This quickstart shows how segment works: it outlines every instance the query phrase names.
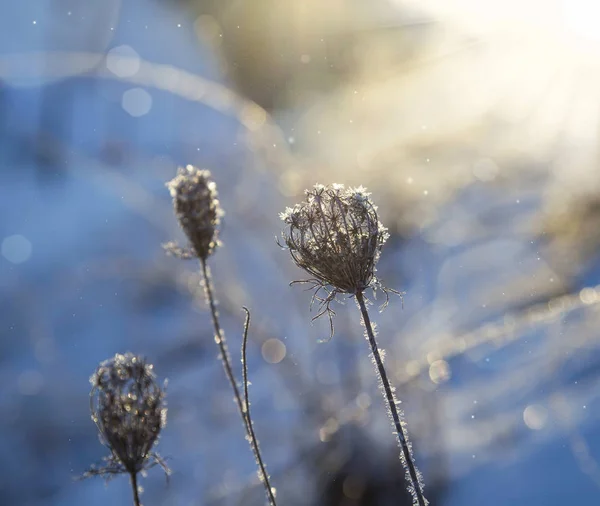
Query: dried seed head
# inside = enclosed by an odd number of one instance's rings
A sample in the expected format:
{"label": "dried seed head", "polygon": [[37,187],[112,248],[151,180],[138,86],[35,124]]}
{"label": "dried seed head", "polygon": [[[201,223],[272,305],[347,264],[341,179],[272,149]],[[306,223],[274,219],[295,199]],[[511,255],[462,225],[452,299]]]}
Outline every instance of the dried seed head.
{"label": "dried seed head", "polygon": [[90,406],[92,418],[99,430],[101,441],[111,450],[111,456],[105,459],[107,466],[92,469],[87,475],[108,475],[122,473],[135,473],[158,464],[167,470],[162,461],[152,450],[158,439],[159,433],[166,423],[166,412],[165,393],[156,382],[152,364],[147,364],[143,357],[126,353],[101,363],[90,379],[92,386],[90,397]]}
{"label": "dried seed head", "polygon": [[364,187],[346,189],[341,183],[325,186],[317,184],[314,188],[305,192],[306,200],[293,208],[289,208],[280,216],[287,226],[283,235],[283,239],[295,263],[314,277],[321,285],[328,285],[340,293],[356,294],[371,286],[375,280],[375,268],[382,247],[388,237],[387,229],[379,222],[375,207]]}
{"label": "dried seed head", "polygon": [[[204,259],[211,255],[219,244],[218,237],[218,229],[222,213],[217,196],[216,184],[211,180],[211,173],[207,170],[201,170],[189,164],[184,168],[179,168],[177,176],[166,184],[173,199],[174,209],[181,226],[189,240],[195,255],[199,258]],[[181,256],[189,256],[170,243],[166,248]]]}
{"label": "dried seed head", "polygon": [[[361,187],[346,189],[341,183],[328,186],[317,184],[313,189],[305,191],[306,200],[292,208],[288,208],[280,216],[287,226],[283,233],[283,240],[296,264],[310,274],[312,278],[303,282],[310,283],[315,290],[311,304],[318,300],[320,310],[313,320],[327,313],[329,317],[331,337],[334,333],[333,320],[335,313],[329,305],[340,292],[352,295],[362,292],[369,287],[382,289],[386,296],[386,302],[383,307],[387,305],[388,291],[399,293],[381,286],[375,276],[376,266],[383,245],[389,236],[386,228],[378,221],[377,210],[365,189]],[[320,296],[321,290],[326,293]]]}

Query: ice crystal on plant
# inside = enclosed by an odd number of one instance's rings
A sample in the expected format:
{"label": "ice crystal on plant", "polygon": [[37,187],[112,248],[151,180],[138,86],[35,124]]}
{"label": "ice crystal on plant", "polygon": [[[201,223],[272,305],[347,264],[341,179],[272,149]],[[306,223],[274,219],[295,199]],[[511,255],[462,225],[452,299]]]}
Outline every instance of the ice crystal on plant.
{"label": "ice crystal on plant", "polygon": [[204,259],[211,255],[219,244],[218,235],[220,220],[223,214],[217,196],[216,184],[211,180],[211,173],[207,170],[202,170],[188,164],[185,168],[179,168],[177,176],[166,184],[173,199],[173,204],[176,215],[182,228],[190,242],[191,249],[180,248],[172,243],[165,245],[166,249],[173,254],[187,258],[194,256]]}
{"label": "ice crystal on plant", "polygon": [[157,442],[161,430],[165,427],[167,413],[164,389],[157,384],[152,365],[147,363],[144,358],[130,353],[116,354],[113,358],[101,363],[89,380],[92,385],[90,396],[91,415],[98,428],[101,442],[110,450],[111,455],[104,459],[106,465],[92,468],[85,476],[101,475],[108,476],[121,473],[135,474],[159,463],[168,475],[168,470],[161,458],[152,450]]}
{"label": "ice crystal on plant", "polygon": [[320,310],[315,319],[326,313],[330,316],[331,334],[333,334],[332,318],[335,314],[329,305],[338,294],[356,295],[368,288],[381,288],[387,294],[387,290],[380,285],[375,275],[376,267],[383,245],[389,237],[387,230],[378,219],[377,208],[373,203],[368,192],[361,186],[354,188],[347,188],[342,184],[334,184],[327,186],[317,184],[311,189],[305,191],[306,199],[292,208],[288,207],[280,216],[287,226],[283,233],[283,246],[288,249],[296,265],[312,276],[310,280],[302,281],[312,285],[316,289],[312,300],[320,302]]}

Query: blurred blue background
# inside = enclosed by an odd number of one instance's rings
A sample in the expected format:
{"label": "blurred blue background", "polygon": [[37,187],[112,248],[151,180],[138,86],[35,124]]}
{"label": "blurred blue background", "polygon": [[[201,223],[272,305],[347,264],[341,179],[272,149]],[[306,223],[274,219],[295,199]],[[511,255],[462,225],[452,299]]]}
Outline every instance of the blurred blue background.
{"label": "blurred blue background", "polygon": [[600,295],[600,100],[600,9],[593,0],[483,2],[474,0],[251,0],[105,0],[101,3],[30,0],[0,6],[0,504],[8,506],[130,504],[128,479],[74,481],[105,454],[88,411],[89,378],[98,363],[122,351],[147,355],[160,379],[168,378],[169,417],[158,447],[173,471],[169,486],[157,469],[142,480],[144,505],[256,505],[265,499],[217,354],[196,264],[166,257],[160,243],[182,239],[164,183],[185,163],[212,170],[224,211],[222,246],[210,260],[223,322],[235,364],[239,364],[244,304],[253,313],[249,358],[254,423],[281,505],[410,505],[404,490],[403,473],[353,301],[336,308],[336,336],[327,343],[328,322],[310,323],[309,294],[287,283],[303,277],[273,239],[281,230],[278,213],[302,198],[303,190],[317,182],[367,186],[390,233],[377,271],[385,285],[407,293],[381,314],[373,313],[431,503],[444,506],[596,504],[600,497],[599,309]]}

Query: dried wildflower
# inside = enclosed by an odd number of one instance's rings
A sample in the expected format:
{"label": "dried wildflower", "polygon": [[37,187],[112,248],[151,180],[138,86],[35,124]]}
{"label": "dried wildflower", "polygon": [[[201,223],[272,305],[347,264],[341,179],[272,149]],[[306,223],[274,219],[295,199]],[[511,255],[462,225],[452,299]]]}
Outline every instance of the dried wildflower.
{"label": "dried wildflower", "polygon": [[[338,293],[355,295],[370,287],[375,288],[379,287],[387,294],[387,290],[380,285],[375,275],[376,265],[383,245],[390,235],[378,219],[377,210],[365,188],[361,187],[346,189],[341,183],[328,186],[317,184],[313,189],[305,191],[306,200],[292,208],[288,208],[280,216],[287,226],[283,234],[283,240],[295,263],[314,277],[301,283],[310,283],[316,290],[313,299],[320,302],[321,310],[315,319],[328,312],[333,333],[332,317],[335,313],[330,307],[330,303]],[[318,294],[322,289],[328,294],[322,297]]]}
{"label": "dried wildflower", "polygon": [[216,184],[211,180],[211,173],[207,170],[201,170],[188,164],[185,168],[179,168],[177,176],[166,184],[173,199],[174,209],[181,226],[190,242],[191,249],[180,248],[171,242],[164,246],[171,253],[184,258],[198,257],[204,259],[211,255],[219,244],[218,237],[218,229],[222,213],[217,196]]}
{"label": "dried wildflower", "polygon": [[[306,200],[280,214],[287,227],[283,234],[284,242],[296,264],[314,277],[302,282],[311,284],[315,291],[312,302],[320,301],[320,312],[312,320],[328,313],[332,337],[334,331],[332,318],[335,314],[329,306],[339,292],[354,297],[361,312],[362,320],[380,385],[401,450],[401,460],[406,472],[409,492],[413,495],[413,504],[417,506],[427,506],[428,502],[423,493],[422,477],[417,469],[402,414],[397,407],[398,402],[389,381],[383,362],[383,354],[377,343],[375,329],[369,317],[364,291],[368,288],[381,288],[386,295],[386,306],[388,301],[388,291],[400,293],[381,286],[375,275],[376,265],[383,245],[388,237],[387,231],[378,220],[377,209],[371,201],[370,196],[363,187],[345,189],[344,185],[336,184],[328,186],[318,184],[311,190],[306,190]],[[327,292],[326,296],[319,296],[321,290]]]}
{"label": "dried wildflower", "polygon": [[[247,372],[244,368],[245,399],[243,399],[232,367],[225,334],[221,328],[211,273],[207,262],[208,258],[219,244],[217,237],[220,218],[223,214],[217,199],[216,184],[210,180],[211,172],[188,165],[185,169],[180,168],[176,177],[166,184],[173,198],[174,208],[179,221],[190,242],[191,247],[182,248],[174,243],[168,243],[163,246],[170,253],[183,259],[198,258],[201,268],[201,275],[207,302],[210,309],[215,335],[215,342],[219,349],[219,356],[229,383],[252,450],[259,470],[259,477],[264,486],[270,506],[276,506],[274,491],[271,485],[252,425],[249,409],[247,389]],[[247,320],[244,331],[244,343],[246,342],[249,320]]]}
{"label": "dried wildflower", "polygon": [[161,430],[166,424],[166,413],[165,392],[156,382],[152,364],[147,363],[142,357],[128,353],[116,354],[114,358],[101,363],[90,379],[92,386],[90,397],[90,406],[92,419],[97,425],[102,443],[111,451],[111,455],[105,459],[105,466],[92,468],[85,476],[101,475],[106,476],[124,473],[129,474],[133,477],[139,472],[152,467],[157,464],[161,465],[168,475],[169,471],[160,457],[152,451],[158,439]]}

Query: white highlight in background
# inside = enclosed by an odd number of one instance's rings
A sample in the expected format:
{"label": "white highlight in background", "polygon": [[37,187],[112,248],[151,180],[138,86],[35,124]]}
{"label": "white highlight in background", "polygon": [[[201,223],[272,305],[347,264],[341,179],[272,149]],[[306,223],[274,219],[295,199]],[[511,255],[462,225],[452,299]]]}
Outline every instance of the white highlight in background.
{"label": "white highlight in background", "polygon": [[31,257],[32,251],[32,244],[27,238],[21,235],[10,235],[12,236],[5,237],[1,246],[1,254],[5,259],[14,264],[20,264],[26,261]]}
{"label": "white highlight in background", "polygon": [[149,112],[152,106],[152,97],[144,88],[132,88],[123,93],[122,100],[122,108],[132,116],[137,117],[143,116]]}
{"label": "white highlight in background", "polygon": [[139,54],[131,47],[127,45],[121,45],[112,49],[107,53],[106,60],[106,65],[109,71],[119,77],[124,78],[134,76],[139,70],[141,63]]}

